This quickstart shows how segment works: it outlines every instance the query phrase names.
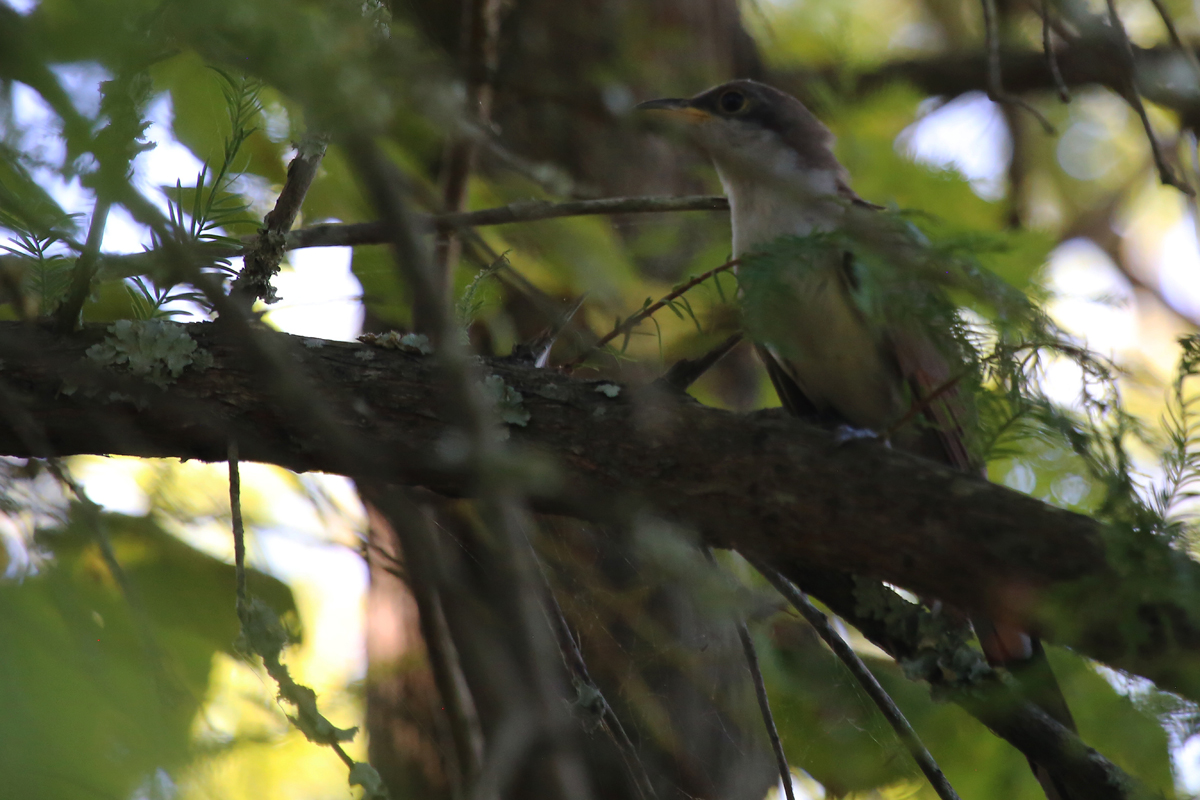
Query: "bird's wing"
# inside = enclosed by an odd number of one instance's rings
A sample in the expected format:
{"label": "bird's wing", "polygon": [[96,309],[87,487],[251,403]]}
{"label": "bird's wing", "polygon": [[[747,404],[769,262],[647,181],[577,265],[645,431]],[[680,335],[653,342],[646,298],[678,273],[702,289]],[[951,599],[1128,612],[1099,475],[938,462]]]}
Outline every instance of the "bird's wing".
{"label": "bird's wing", "polygon": [[820,415],[816,406],[805,392],[793,370],[788,368],[785,361],[768,345],[756,344],[755,349],[766,370],[783,407],[791,414],[801,419],[814,420]]}
{"label": "bird's wing", "polygon": [[900,372],[910,389],[913,404],[912,423],[924,423],[933,429],[941,452],[922,452],[966,472],[981,472],[978,461],[969,450],[968,427],[973,424],[973,411],[966,396],[956,383],[961,376],[955,374],[949,361],[926,335],[912,330],[895,328],[889,331],[889,338]]}

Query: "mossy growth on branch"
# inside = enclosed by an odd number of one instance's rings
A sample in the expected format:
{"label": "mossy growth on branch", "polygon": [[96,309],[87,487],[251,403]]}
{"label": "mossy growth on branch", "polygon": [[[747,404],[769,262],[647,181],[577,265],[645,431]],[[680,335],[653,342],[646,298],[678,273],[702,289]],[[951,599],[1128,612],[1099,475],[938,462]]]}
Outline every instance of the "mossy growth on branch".
{"label": "mossy growth on branch", "polygon": [[202,371],[212,365],[212,354],[200,348],[183,325],[160,319],[146,320],[119,320],[108,327],[108,334],[104,341],[89,348],[86,352],[87,358],[102,366],[118,366],[161,387],[165,387],[181,376],[188,366]]}

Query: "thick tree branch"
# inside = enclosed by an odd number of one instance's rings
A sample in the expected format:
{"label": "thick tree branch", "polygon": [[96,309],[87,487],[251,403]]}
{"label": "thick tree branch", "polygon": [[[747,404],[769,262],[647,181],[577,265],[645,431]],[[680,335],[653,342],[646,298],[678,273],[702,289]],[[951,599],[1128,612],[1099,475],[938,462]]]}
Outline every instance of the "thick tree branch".
{"label": "thick tree branch", "polygon": [[[1157,538],[1107,531],[1093,520],[871,442],[838,445],[829,433],[769,411],[743,417],[705,407],[656,387],[598,391],[598,384],[500,359],[489,359],[482,366],[521,394],[530,419],[526,427],[509,426],[514,441],[527,453],[529,490],[538,507],[612,522],[644,508],[696,528],[709,544],[754,554],[792,577],[788,564],[874,577],[997,618],[1016,622],[1115,667],[1145,676],[1163,687],[1200,701],[1200,624],[1197,620],[1200,567]],[[328,403],[346,430],[375,443],[377,453],[332,463],[313,433],[293,424],[234,336],[222,336],[213,324],[188,327],[195,339],[214,356],[215,366],[203,372],[189,371],[164,390],[92,365],[83,352],[104,335],[94,327],[68,338],[21,323],[0,323],[1,394],[0,453],[19,457],[95,453],[224,461],[229,435],[237,435],[243,459],[275,463],[296,470],[323,470],[428,487],[444,494],[468,494],[474,479],[452,460],[454,440],[434,359],[352,344],[307,340],[291,349],[318,384],[355,402]]]}

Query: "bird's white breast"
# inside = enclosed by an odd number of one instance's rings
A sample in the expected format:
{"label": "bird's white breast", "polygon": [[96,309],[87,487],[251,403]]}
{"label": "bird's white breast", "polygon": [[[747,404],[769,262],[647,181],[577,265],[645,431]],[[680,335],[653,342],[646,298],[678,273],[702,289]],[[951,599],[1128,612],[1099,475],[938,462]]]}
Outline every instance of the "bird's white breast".
{"label": "bird's white breast", "polygon": [[[798,269],[795,280],[786,283],[787,305],[795,314],[786,327],[788,340],[766,343],[813,403],[820,409],[831,409],[855,426],[882,431],[895,422],[903,405],[896,367],[883,353],[881,332],[872,329],[854,302],[837,263],[807,272]],[[773,151],[769,143],[759,143],[753,163],[717,161],[718,172],[730,202],[734,257],[759,249],[784,235],[802,236],[836,228],[845,207],[836,194],[838,176],[831,171],[805,171],[799,167],[795,156],[780,145]]]}

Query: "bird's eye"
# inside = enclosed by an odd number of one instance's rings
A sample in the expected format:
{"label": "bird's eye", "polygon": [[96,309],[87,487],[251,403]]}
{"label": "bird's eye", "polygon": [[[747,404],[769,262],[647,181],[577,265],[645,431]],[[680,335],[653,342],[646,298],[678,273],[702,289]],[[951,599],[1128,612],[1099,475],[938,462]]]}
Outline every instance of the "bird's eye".
{"label": "bird's eye", "polygon": [[746,98],[741,92],[734,90],[730,90],[721,95],[718,101],[719,106],[722,111],[729,114],[734,114],[738,113],[744,109],[746,105]]}

